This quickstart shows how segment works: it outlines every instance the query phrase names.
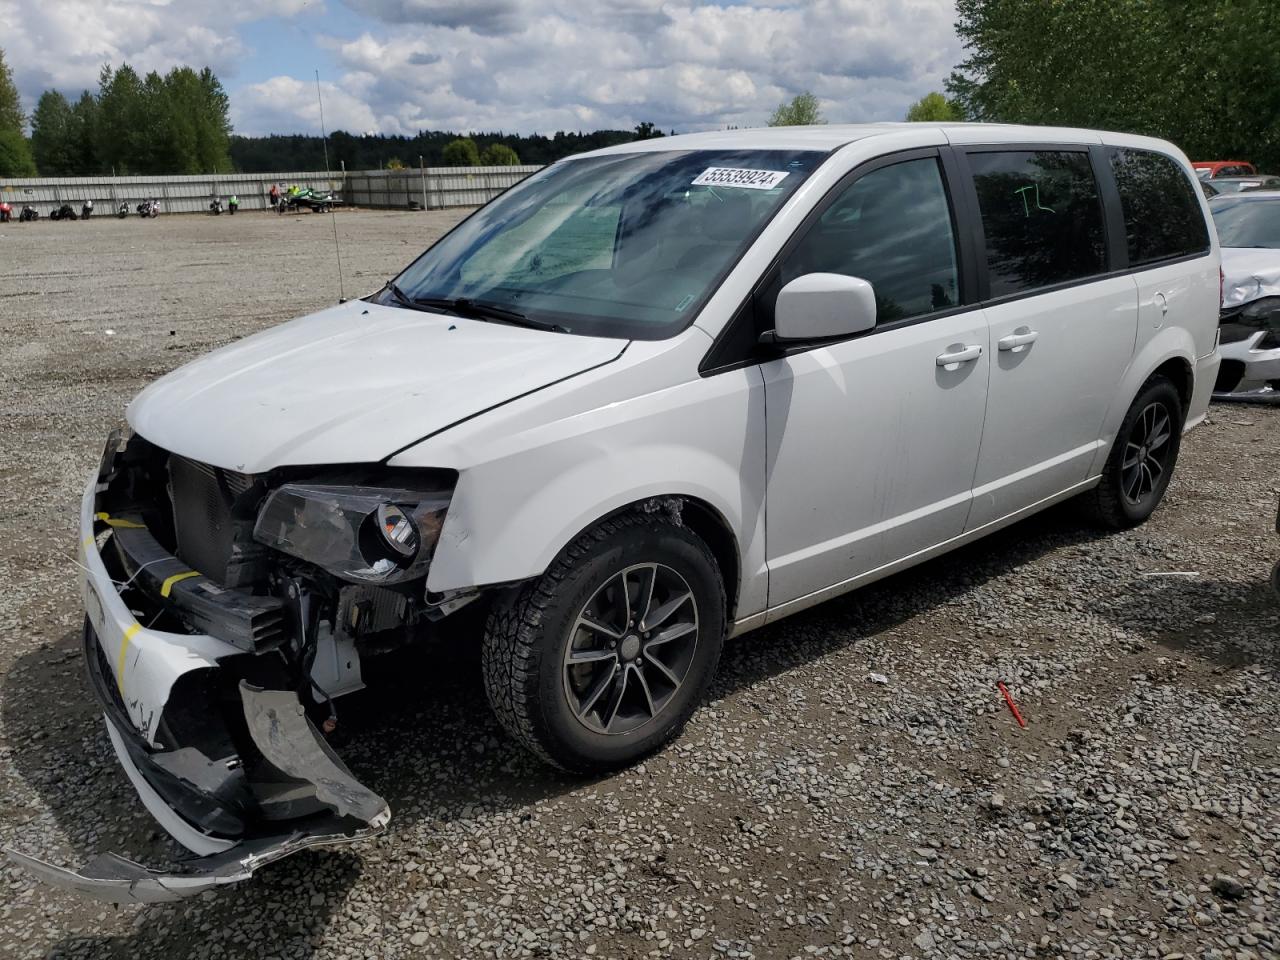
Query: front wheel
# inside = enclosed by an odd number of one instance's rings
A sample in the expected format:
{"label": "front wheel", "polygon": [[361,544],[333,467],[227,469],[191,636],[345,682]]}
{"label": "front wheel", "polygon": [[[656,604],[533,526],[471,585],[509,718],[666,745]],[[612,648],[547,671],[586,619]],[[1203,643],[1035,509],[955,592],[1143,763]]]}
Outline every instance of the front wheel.
{"label": "front wheel", "polygon": [[1092,492],[1092,514],[1103,524],[1115,529],[1129,528],[1145,522],[1160,503],[1171,479],[1178,455],[1185,414],[1180,396],[1171,382],[1163,376],[1156,376],[1147,381],[1125,415],[1103,470],[1100,483]]}
{"label": "front wheel", "polygon": [[555,765],[574,772],[606,771],[633,763],[676,736],[703,698],[718,661],[725,634],[726,604],[722,575],[706,544],[684,525],[664,515],[637,512],[605,521],[564,550],[544,575],[495,603],[486,626],[482,657],[486,694],[502,726],[534,754]]}

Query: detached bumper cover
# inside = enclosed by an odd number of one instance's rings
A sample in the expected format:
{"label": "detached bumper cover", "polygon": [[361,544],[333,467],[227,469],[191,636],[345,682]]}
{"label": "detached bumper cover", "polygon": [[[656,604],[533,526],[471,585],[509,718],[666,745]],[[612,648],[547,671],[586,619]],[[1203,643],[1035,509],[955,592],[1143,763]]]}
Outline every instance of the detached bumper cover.
{"label": "detached bumper cover", "polygon": [[[253,655],[207,635],[169,633],[142,628],[118,593],[97,549],[94,533],[94,483],[89,484],[82,507],[83,590],[87,614],[84,635],[87,672],[118,758],[148,812],[193,855],[164,870],[153,870],[113,854],[101,854],[79,871],[63,869],[6,847],[8,858],[48,883],[113,903],[172,901],[248,878],[257,868],[308,847],[352,842],[380,832],[391,818],[387,802],[356,781],[310,721],[295,691],[259,688],[242,679],[234,689],[218,661]],[[210,724],[230,722],[243,749],[221,750],[225,738],[188,743],[180,731],[193,731],[191,718],[173,724],[193,698],[202,707],[206,679],[221,679],[224,696],[221,715],[210,702]]]}

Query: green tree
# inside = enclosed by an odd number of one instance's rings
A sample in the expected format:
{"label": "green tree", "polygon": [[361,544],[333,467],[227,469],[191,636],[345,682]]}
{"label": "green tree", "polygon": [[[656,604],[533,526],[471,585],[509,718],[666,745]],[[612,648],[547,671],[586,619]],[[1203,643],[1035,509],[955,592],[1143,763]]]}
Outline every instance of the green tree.
{"label": "green tree", "polygon": [[104,168],[118,175],[143,173],[145,165],[146,106],[143,82],[127,63],[115,71],[108,64],[101,70],[98,100],[98,118],[94,132],[95,151]]}
{"label": "green tree", "polygon": [[1134,0],[956,0],[956,31],[967,52],[945,86],[969,119],[1092,127],[1148,134],[1171,140],[1198,159],[1241,158],[1272,167],[1280,166],[1280,86],[1273,79],[1280,67],[1280,46],[1271,30],[1259,26],[1274,18],[1273,4],[1265,0],[1217,0],[1210,10],[1188,4]]}
{"label": "green tree", "polygon": [[0,129],[0,177],[24,177],[35,176],[37,172],[28,142],[17,128]]}
{"label": "green tree", "polygon": [[31,148],[37,168],[42,176],[70,176],[79,173],[76,121],[72,107],[64,95],[57,91],[49,90],[42,94],[32,116]]}
{"label": "green tree", "polygon": [[952,122],[962,120],[963,116],[957,107],[940,92],[930,92],[909,107],[905,119],[909,122]]}
{"label": "green tree", "polygon": [[393,156],[387,160],[384,166],[384,169],[389,170],[402,170],[406,169],[404,162],[397,157]]}
{"label": "green tree", "polygon": [[75,160],[75,172],[80,175],[89,175],[101,172],[94,146],[94,136],[98,111],[97,101],[90,91],[83,91],[73,109],[73,121]]}
{"label": "green tree", "polygon": [[492,143],[481,153],[480,164],[484,166],[516,166],[520,164],[519,155],[510,147],[501,143]]}
{"label": "green tree", "polygon": [[21,107],[21,101],[14,83],[11,70],[4,59],[3,50],[0,50],[0,130],[14,130],[21,133],[26,119]]}
{"label": "green tree", "polygon": [[202,93],[200,117],[197,129],[197,160],[198,172],[228,171],[232,169],[229,146],[232,127],[229,114],[230,104],[229,98],[218,77],[207,66],[198,74]]}
{"label": "green tree", "polygon": [[442,155],[445,166],[478,166],[480,162],[479,150],[474,140],[468,137],[453,140],[444,147]]}
{"label": "green tree", "polygon": [[792,100],[784,102],[775,109],[768,122],[768,126],[785,126],[812,125],[826,123],[820,112],[819,100],[812,92],[805,91],[795,96]]}
{"label": "green tree", "polygon": [[647,121],[642,121],[634,128],[636,140],[640,140],[658,138],[666,135],[651,122]]}

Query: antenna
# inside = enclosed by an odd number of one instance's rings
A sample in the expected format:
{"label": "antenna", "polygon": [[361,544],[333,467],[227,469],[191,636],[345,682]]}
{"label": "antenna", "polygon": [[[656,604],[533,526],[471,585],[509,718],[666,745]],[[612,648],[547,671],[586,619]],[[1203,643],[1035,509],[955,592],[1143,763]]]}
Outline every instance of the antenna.
{"label": "antenna", "polygon": [[[323,104],[318,69],[315,69],[315,75],[321,132],[327,180],[331,180],[331,174],[327,149],[327,135],[325,129],[323,110]],[[331,203],[329,209],[334,239],[340,291],[340,303],[346,301],[345,294],[339,241],[336,218],[336,212],[334,207]]]}

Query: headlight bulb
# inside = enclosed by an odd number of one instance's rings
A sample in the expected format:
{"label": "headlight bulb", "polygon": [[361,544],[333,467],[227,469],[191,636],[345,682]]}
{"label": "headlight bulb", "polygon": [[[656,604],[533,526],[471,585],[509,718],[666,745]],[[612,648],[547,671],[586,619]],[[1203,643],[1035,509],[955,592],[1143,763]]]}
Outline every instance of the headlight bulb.
{"label": "headlight bulb", "polygon": [[386,545],[399,556],[410,558],[418,551],[419,539],[415,525],[398,505],[391,503],[385,503],[378,506],[376,516],[378,528]]}

